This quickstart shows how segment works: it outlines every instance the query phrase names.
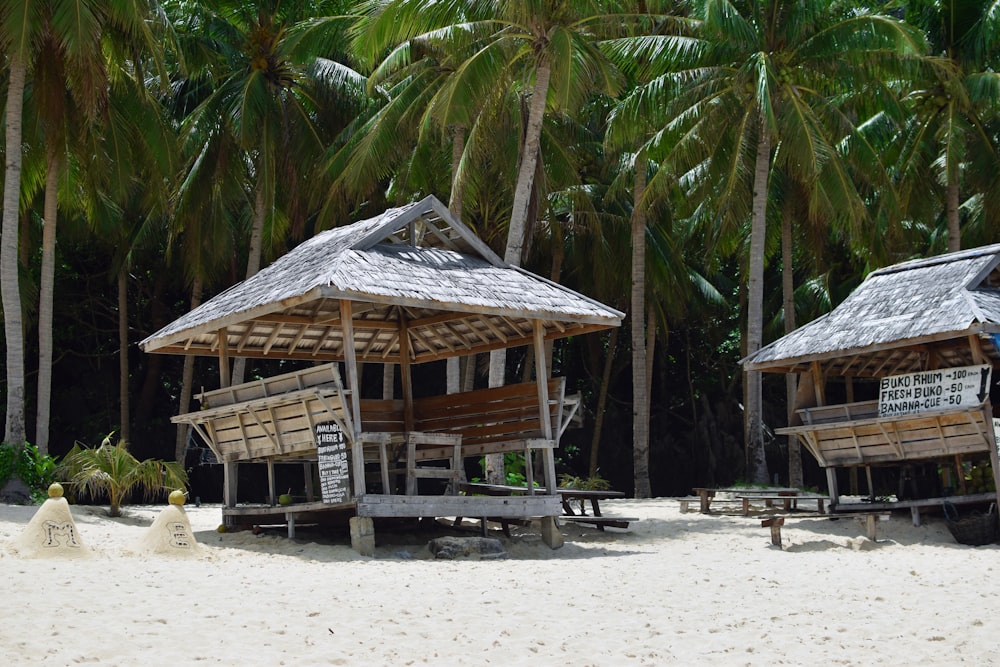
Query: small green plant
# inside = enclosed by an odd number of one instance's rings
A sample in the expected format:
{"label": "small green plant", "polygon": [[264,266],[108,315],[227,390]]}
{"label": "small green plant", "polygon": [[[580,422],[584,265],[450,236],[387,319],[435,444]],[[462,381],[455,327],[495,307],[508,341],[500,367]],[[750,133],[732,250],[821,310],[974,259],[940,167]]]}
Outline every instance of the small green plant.
{"label": "small green plant", "polygon": [[[505,484],[513,486],[525,486],[527,482],[525,470],[525,462],[523,454],[516,452],[508,452],[504,454],[504,464]],[[476,477],[471,480],[475,483],[484,482],[486,477],[485,470],[485,457],[481,457],[479,461],[480,468],[483,472],[483,478]],[[534,482],[535,487],[539,486],[538,482]]]}
{"label": "small green plant", "polygon": [[599,475],[583,478],[568,474],[564,474],[559,477],[559,483],[560,487],[584,490],[610,490],[611,486],[610,482]]}
{"label": "small green plant", "polygon": [[187,474],[179,463],[153,459],[138,461],[128,450],[124,442],[112,445],[110,433],[98,447],[87,447],[77,442],[57,469],[57,474],[75,489],[77,493],[106,496],[109,502],[109,517],[121,516],[121,505],[125,497],[133,490],[139,490],[149,497],[154,493],[187,487]]}
{"label": "small green plant", "polygon": [[48,485],[55,479],[56,462],[54,458],[48,455],[40,454],[36,446],[25,442],[20,448],[3,442],[0,446],[0,488],[4,488],[12,478],[20,479],[27,487],[33,501],[42,502],[47,496]]}

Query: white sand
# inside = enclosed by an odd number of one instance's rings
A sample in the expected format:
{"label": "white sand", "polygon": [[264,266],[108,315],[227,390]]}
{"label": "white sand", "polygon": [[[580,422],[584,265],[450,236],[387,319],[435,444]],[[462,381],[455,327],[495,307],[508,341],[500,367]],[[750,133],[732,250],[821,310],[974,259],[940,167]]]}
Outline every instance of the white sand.
{"label": "white sand", "polygon": [[380,542],[374,560],[352,552],[346,532],[299,531],[301,539],[289,542],[279,530],[218,534],[219,507],[186,508],[199,548],[195,558],[131,551],[162,508],[130,507],[124,519],[108,519],[101,508],[72,506],[78,532],[94,555],[87,559],[25,558],[14,546],[37,508],[0,506],[0,559],[4,598],[0,611],[0,665],[517,665],[903,665],[1000,664],[1000,546],[968,547],[956,544],[939,517],[913,528],[907,513],[880,526],[879,543],[869,543],[857,521],[795,518],[783,530],[785,550],[773,547],[759,517],[680,514],[676,501],[605,501],[605,514],[643,517],[627,532],[601,532],[582,526],[565,526],[566,546],[554,552],[543,545],[536,530],[525,529],[506,542],[511,558],[498,561],[431,560],[425,546],[432,535],[376,533]]}

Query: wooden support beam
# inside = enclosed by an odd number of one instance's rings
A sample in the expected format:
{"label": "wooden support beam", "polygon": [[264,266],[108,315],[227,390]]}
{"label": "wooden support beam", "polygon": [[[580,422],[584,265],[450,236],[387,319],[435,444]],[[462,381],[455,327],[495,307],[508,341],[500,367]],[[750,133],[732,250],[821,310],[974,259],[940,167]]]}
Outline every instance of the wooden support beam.
{"label": "wooden support beam", "polygon": [[832,467],[827,467],[825,470],[827,478],[828,488],[828,494],[830,498],[831,508],[834,508],[839,502],[839,492],[836,474],[836,469]]}
{"label": "wooden support beam", "polygon": [[313,464],[309,461],[303,462],[304,474],[304,484],[306,499],[307,502],[312,502],[315,500],[315,496],[313,474]]}
{"label": "wooden support beam", "polygon": [[339,303],[342,323],[343,337],[343,346],[348,387],[351,392],[351,412],[354,431],[351,435],[353,469],[352,473],[354,493],[359,497],[366,493],[364,471],[363,445],[360,437],[363,427],[360,408],[361,394],[357,361],[355,351],[352,306],[352,301],[342,298]]}
{"label": "wooden support beam", "polygon": [[998,450],[995,431],[993,427],[991,402],[988,397],[983,406],[983,416],[986,424],[985,433],[985,437],[988,443],[989,454],[994,478],[998,507],[1000,507],[1000,456],[998,456]]}
{"label": "wooden support beam", "polygon": [[266,460],[268,483],[268,504],[273,507],[277,504],[277,495],[275,485],[275,470],[273,457],[269,456]]}
{"label": "wooden support beam", "polygon": [[225,328],[218,330],[219,367],[220,377],[220,387],[229,387],[231,383],[230,361],[227,330]]}
{"label": "wooden support beam", "polygon": [[409,331],[405,313],[400,308],[400,334],[399,341],[401,382],[403,406],[404,430],[409,432],[414,430],[414,410],[412,386],[412,377],[410,359],[410,344]]}
{"label": "wooden support beam", "polygon": [[972,356],[973,363],[977,365],[988,363],[987,359],[983,352],[980,337],[976,334],[971,334],[967,337],[969,342]]}
{"label": "wooden support beam", "polygon": [[822,406],[826,405],[825,392],[825,376],[821,365],[819,361],[813,361],[811,365],[811,372],[817,406]]}
{"label": "wooden support beam", "polygon": [[233,461],[227,461],[223,464],[224,478],[224,505],[230,508],[235,507],[237,502],[238,476],[238,463]]}
{"label": "wooden support beam", "polygon": [[[539,414],[543,439],[548,440],[553,440],[548,391],[548,369],[546,364],[544,326],[541,320],[533,320],[534,345],[536,373],[536,383],[538,388]],[[557,485],[554,460],[554,451],[550,448],[545,448],[542,452],[544,467],[544,481],[548,494],[556,493]],[[527,466],[531,465],[530,449],[526,450]]]}

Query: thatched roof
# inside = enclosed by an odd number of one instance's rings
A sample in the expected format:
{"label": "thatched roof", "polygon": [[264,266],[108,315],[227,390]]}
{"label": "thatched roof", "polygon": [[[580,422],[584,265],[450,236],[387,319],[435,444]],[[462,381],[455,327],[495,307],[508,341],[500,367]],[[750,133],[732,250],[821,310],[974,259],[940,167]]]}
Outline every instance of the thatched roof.
{"label": "thatched roof", "polygon": [[146,352],[216,355],[224,343],[232,356],[335,361],[344,358],[340,300],[350,301],[356,354],[360,361],[399,362],[401,334],[405,327],[411,361],[418,362],[531,343],[534,321],[541,321],[548,340],[620,325],[622,313],[522,269],[507,265],[433,196],[421,201],[389,210],[376,217],[318,234],[248,279],[223,292],[139,343]]}
{"label": "thatched roof", "polygon": [[813,361],[819,361],[827,374],[875,377],[924,370],[931,364],[946,367],[977,363],[971,347],[979,345],[986,358],[998,364],[1000,357],[993,334],[1000,332],[1000,249],[999,244],[902,263],[875,271],[842,303],[832,311],[763,348],[743,361],[746,369],[782,372],[805,372]]}

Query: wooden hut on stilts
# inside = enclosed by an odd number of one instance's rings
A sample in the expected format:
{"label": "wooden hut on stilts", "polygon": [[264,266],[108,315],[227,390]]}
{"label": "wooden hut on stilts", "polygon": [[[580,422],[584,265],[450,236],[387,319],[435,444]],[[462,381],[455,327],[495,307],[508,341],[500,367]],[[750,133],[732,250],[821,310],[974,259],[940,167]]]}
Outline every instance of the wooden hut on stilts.
{"label": "wooden hut on stilts", "polygon": [[[909,509],[918,525],[920,508],[952,503],[988,503],[1000,500],[997,490],[968,489],[965,478],[970,466],[990,464],[993,489],[1000,489],[992,391],[997,385],[995,369],[1000,362],[1000,244],[895,265],[872,272],[854,292],[834,310],[774,342],[743,360],[745,370],[798,375],[798,391],[791,425],[775,431],[798,440],[825,470],[833,511]],[[894,467],[904,474],[915,465],[929,465],[943,477],[935,494],[913,493],[901,482],[895,502],[879,502],[872,486],[872,467]],[[865,470],[871,503],[841,503],[838,469]]]}
{"label": "wooden hut on stilts", "polygon": [[[145,352],[216,356],[220,364],[219,388],[200,393],[201,409],[177,415],[172,421],[191,425],[224,465],[224,522],[229,523],[286,523],[292,537],[296,524],[333,512],[351,513],[353,546],[363,553],[372,550],[374,517],[484,517],[507,519],[541,518],[543,539],[554,548],[562,543],[555,518],[561,514],[553,454],[566,423],[564,378],[550,378],[545,345],[549,341],[621,325],[622,313],[503,261],[433,196],[372,218],[318,234],[249,279],[226,290],[141,342]],[[412,365],[524,345],[534,347],[535,382],[441,396],[413,397]],[[465,457],[517,451],[525,457],[529,488],[533,488],[534,457],[540,457],[542,476],[537,492],[505,497],[460,495]],[[301,362],[302,369],[229,387],[230,359],[237,356]],[[360,389],[359,364],[392,364],[400,369],[401,397],[388,399],[363,398]],[[247,463],[268,466],[268,503],[239,504],[236,467]],[[276,500],[274,465],[291,463],[303,465],[306,500],[282,507]],[[422,493],[421,480],[441,480],[434,495]]]}

